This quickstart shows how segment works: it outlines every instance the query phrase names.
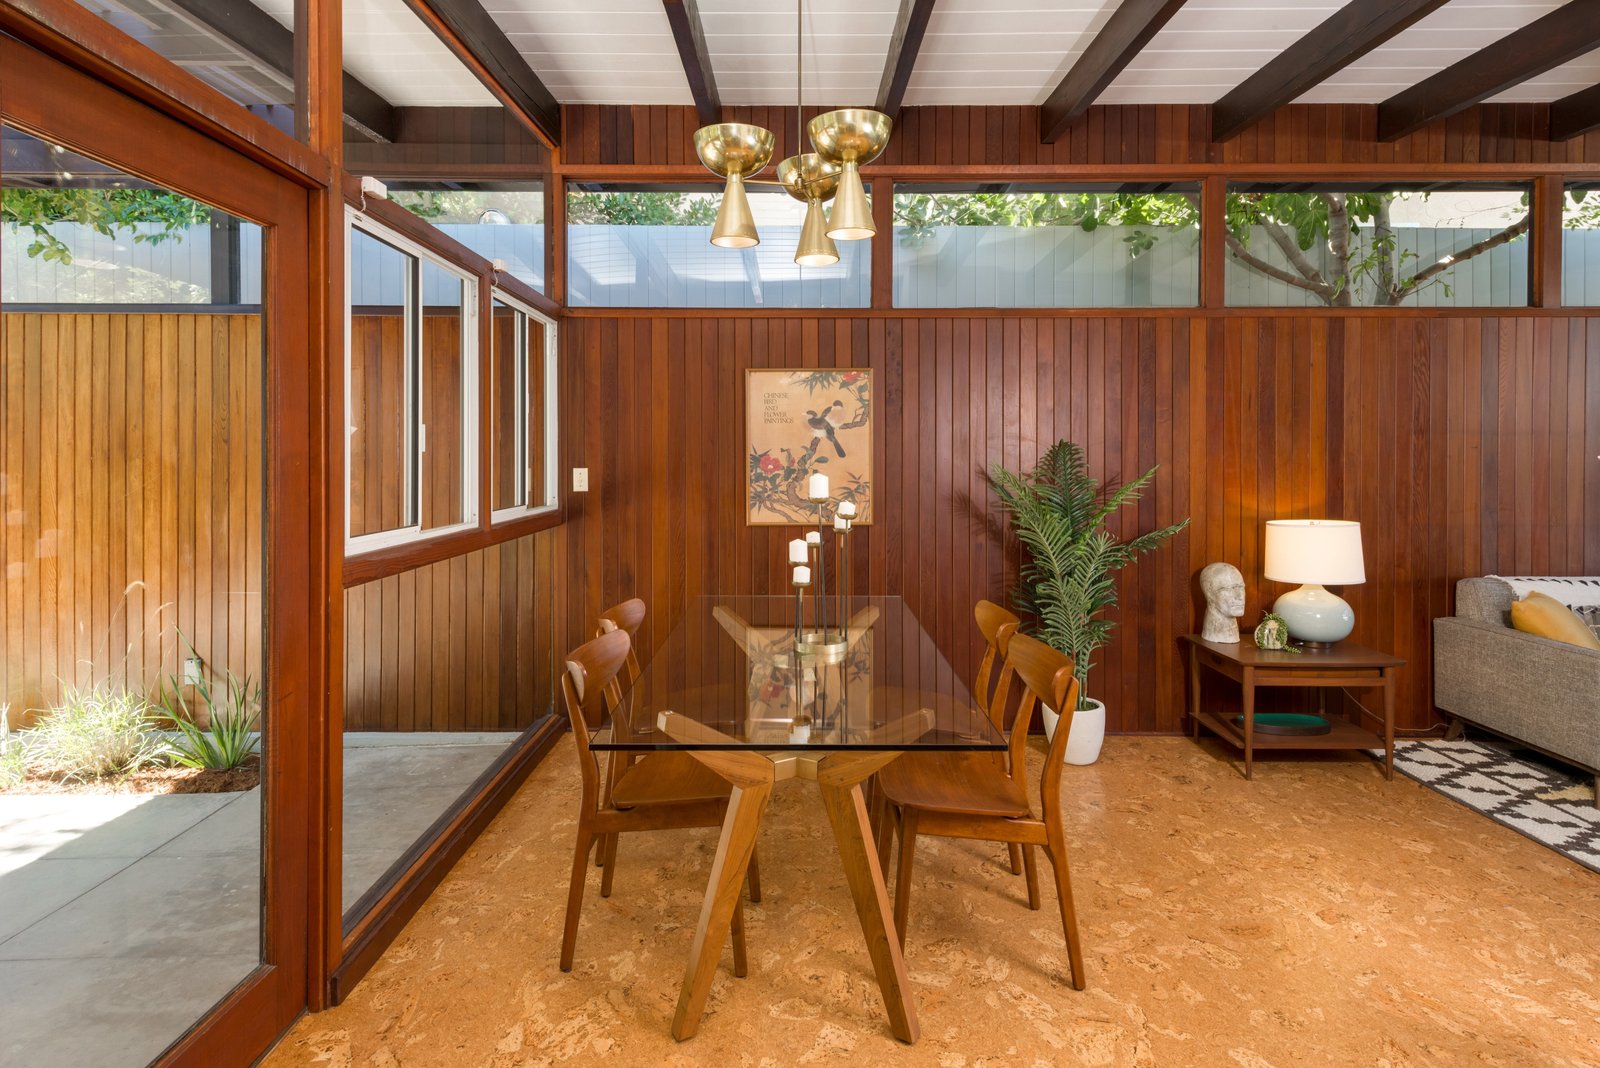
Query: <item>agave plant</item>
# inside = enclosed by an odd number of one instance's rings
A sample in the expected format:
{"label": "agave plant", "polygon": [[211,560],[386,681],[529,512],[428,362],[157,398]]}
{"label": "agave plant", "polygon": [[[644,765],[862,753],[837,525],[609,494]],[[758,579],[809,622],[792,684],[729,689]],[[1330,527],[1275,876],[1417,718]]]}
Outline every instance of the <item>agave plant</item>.
{"label": "agave plant", "polygon": [[1030,472],[1017,473],[995,464],[989,478],[1026,552],[1015,597],[1016,605],[1035,621],[1028,628],[1043,642],[1073,658],[1079,686],[1079,710],[1090,708],[1088,679],[1095,652],[1108,641],[1115,621],[1104,614],[1117,605],[1115,573],[1186,527],[1189,519],[1122,541],[1104,526],[1105,519],[1138,498],[1158,468],[1122,485],[1103,485],[1090,474],[1084,452],[1079,445],[1063,439],[1051,447]]}
{"label": "agave plant", "polygon": [[195,769],[232,770],[245,764],[258,751],[261,708],[261,688],[247,676],[243,680],[228,670],[225,677],[225,692],[219,704],[209,681],[203,675],[193,684],[199,701],[208,711],[209,730],[200,727],[177,679],[170,675],[160,694],[160,703],[166,715],[175,724],[177,735],[167,743],[166,754],[173,763]]}

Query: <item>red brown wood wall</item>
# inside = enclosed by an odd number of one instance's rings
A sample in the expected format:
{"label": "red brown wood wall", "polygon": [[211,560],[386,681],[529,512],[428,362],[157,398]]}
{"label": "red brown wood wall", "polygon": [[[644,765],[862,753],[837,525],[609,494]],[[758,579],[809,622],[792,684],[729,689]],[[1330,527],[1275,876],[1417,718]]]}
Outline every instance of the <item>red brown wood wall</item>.
{"label": "red brown wood wall", "polygon": [[262,671],[261,320],[254,314],[6,314],[0,320],[0,558],[3,562],[4,611],[0,618],[0,702],[10,703],[12,722],[57,700],[62,684],[84,686],[112,680],[144,693],[176,669],[187,640],[217,676],[226,670],[260,679]]}
{"label": "red brown wood wall", "polygon": [[878,523],[861,534],[857,590],[903,595],[962,676],[971,678],[980,648],[970,613],[978,598],[1004,599],[1014,568],[983,473],[988,464],[1027,465],[1060,436],[1083,443],[1098,474],[1126,480],[1159,463],[1154,490],[1116,521],[1124,534],[1191,516],[1190,530],[1123,576],[1118,628],[1091,681],[1116,731],[1179,731],[1184,694],[1176,638],[1198,625],[1193,574],[1214,559],[1237,563],[1247,578],[1251,621],[1286,587],[1261,580],[1261,523],[1273,517],[1322,515],[1362,520],[1369,582],[1344,590],[1357,615],[1356,639],[1406,657],[1399,704],[1402,727],[1432,725],[1429,620],[1450,611],[1454,580],[1483,573],[1576,574],[1600,572],[1600,321],[1580,315],[1208,314],[1146,318],[1136,315],[762,318],[707,312],[704,316],[574,317],[565,322],[567,371],[580,382],[572,462],[589,466],[595,491],[576,499],[570,624],[580,635],[601,607],[637,594],[652,606],[643,642],[659,644],[693,593],[783,593],[783,544],[793,530],[744,526],[742,372],[745,367],[855,366],[875,369],[880,407],[875,432]]}
{"label": "red brown wood wall", "polygon": [[[1292,105],[1279,110],[1224,144],[1209,142],[1209,109],[1201,104],[1095,106],[1054,144],[1040,144],[1038,108],[1025,106],[947,106],[902,108],[890,143],[876,167],[979,167],[1049,165],[1147,165],[1200,163],[1296,165],[1452,163],[1457,164],[1576,162],[1600,160],[1600,131],[1567,141],[1549,142],[1547,104],[1481,104],[1391,143],[1376,141],[1376,105],[1347,104]],[[693,106],[581,106],[565,106],[562,166],[616,165],[685,166],[702,170],[693,152],[692,133],[700,125]],[[795,109],[786,107],[725,107],[724,121],[757,123],[776,134],[775,161],[796,152]],[[829,108],[807,107],[806,119]]]}

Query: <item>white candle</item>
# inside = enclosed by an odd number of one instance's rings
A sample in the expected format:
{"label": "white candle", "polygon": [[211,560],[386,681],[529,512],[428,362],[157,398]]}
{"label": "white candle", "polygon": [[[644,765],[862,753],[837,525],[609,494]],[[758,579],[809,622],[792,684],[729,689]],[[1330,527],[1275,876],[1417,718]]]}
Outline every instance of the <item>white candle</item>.
{"label": "white candle", "polygon": [[829,481],[827,475],[818,473],[810,475],[808,496],[813,501],[825,500],[830,497]]}
{"label": "white candle", "polygon": [[806,586],[810,584],[811,578],[810,568],[805,565],[798,565],[793,570],[793,584],[797,586]]}
{"label": "white candle", "polygon": [[807,532],[805,540],[809,545],[816,546],[820,546],[821,542],[821,536],[820,532],[814,530]]}
{"label": "white candle", "polygon": [[838,510],[839,515],[843,516],[849,519],[855,518],[857,514],[857,506],[855,502],[850,500],[844,500],[839,503]]}
{"label": "white candle", "polygon": [[797,538],[788,542],[788,559],[791,564],[802,564],[808,561],[808,547],[805,539]]}
{"label": "white candle", "polygon": [[835,515],[834,524],[834,529],[838,532],[847,532],[850,528],[850,524],[848,519],[842,515]]}

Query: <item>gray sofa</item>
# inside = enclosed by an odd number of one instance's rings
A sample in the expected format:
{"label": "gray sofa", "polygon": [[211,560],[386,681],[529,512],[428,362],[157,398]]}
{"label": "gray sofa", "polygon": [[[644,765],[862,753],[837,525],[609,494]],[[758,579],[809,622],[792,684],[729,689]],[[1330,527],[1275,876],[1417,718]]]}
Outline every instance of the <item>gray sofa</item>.
{"label": "gray sofa", "polygon": [[1600,652],[1517,631],[1510,626],[1510,607],[1516,595],[1505,581],[1492,577],[1463,579],[1456,584],[1456,615],[1434,620],[1434,705],[1457,719],[1527,745],[1595,774],[1600,807]]}

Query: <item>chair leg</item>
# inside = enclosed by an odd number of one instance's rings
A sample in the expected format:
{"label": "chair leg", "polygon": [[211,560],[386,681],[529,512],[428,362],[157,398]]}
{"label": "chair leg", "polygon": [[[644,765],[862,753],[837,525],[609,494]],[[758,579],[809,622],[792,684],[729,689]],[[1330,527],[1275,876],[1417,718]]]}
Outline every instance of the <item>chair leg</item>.
{"label": "chair leg", "polygon": [[594,837],[587,826],[580,825],[575,851],[560,957],[560,971],[570,972],[572,968],[577,933],[588,863],[589,850]]}
{"label": "chair leg", "polygon": [[916,810],[905,809],[900,812],[900,854],[895,886],[895,923],[899,940],[903,951],[907,933],[910,889],[916,838]]}
{"label": "chair leg", "polygon": [[880,870],[887,875],[892,852],[893,841],[898,814],[894,806],[885,799],[882,803],[882,811],[877,830],[877,849],[879,857]]}
{"label": "chair leg", "polygon": [[742,979],[748,975],[748,962],[745,935],[745,927],[743,903],[737,901],[731,925],[734,965],[734,975]]}
{"label": "chair leg", "polygon": [[1018,843],[1012,842],[1008,843],[1009,860],[1012,875],[1022,874],[1023,870],[1022,848]]}
{"label": "chair leg", "polygon": [[1041,901],[1036,862],[1035,846],[1031,845],[1022,846],[1028,896],[1029,909],[1036,911],[1041,908]]}
{"label": "chair leg", "polygon": [[603,844],[604,859],[600,893],[603,898],[610,898],[616,867],[617,852],[620,837],[620,833],[614,832],[605,836]]}
{"label": "chair leg", "polygon": [[600,868],[604,867],[605,861],[605,846],[609,835],[598,835],[594,837],[594,864],[596,868]]}
{"label": "chair leg", "polygon": [[1054,870],[1065,937],[1067,945],[1073,989],[1085,990],[1086,980],[1080,939],[1071,890],[1065,851],[1047,846],[1046,851]]}
{"label": "chair leg", "polygon": [[760,903],[762,899],[757,847],[753,846],[749,865],[747,869],[747,882],[748,898],[751,903]]}

